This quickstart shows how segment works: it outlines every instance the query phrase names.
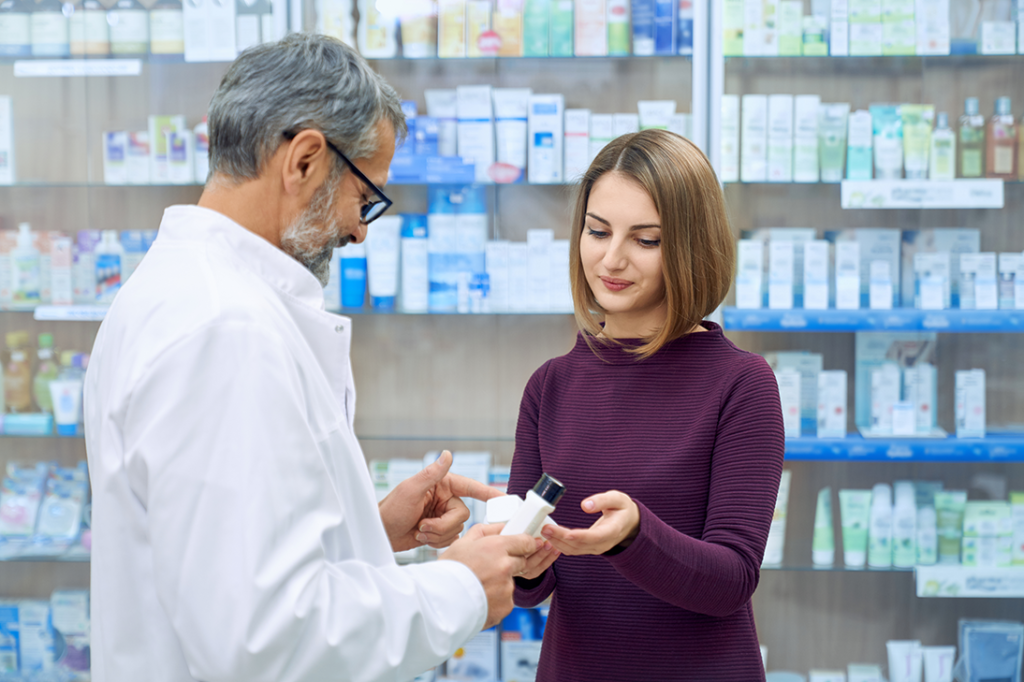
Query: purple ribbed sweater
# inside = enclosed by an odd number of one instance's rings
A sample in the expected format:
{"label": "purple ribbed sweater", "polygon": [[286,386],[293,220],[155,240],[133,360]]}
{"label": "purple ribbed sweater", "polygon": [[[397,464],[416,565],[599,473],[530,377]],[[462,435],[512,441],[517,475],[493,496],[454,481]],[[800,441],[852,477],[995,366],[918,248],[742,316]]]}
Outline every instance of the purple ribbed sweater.
{"label": "purple ribbed sweater", "polygon": [[592,494],[615,489],[630,495],[638,504],[641,519],[638,536],[629,547],[613,556],[563,556],[537,581],[517,580],[515,600],[519,606],[534,606],[553,594],[537,678],[538,682],[734,681],[753,682],[764,678],[750,599],[759,581],[759,568],[773,512],[783,462],[784,438],[778,388],[772,371],[760,356],[737,349],[714,323],[703,322],[709,332],[691,334],[668,344],[652,357],[640,362],[621,348],[602,348],[598,359],[580,335],[572,352],[544,363],[529,380],[521,405],[509,492],[522,495],[547,471],[568,487],[552,517],[563,527],[588,528],[597,518],[581,511],[581,501]]}

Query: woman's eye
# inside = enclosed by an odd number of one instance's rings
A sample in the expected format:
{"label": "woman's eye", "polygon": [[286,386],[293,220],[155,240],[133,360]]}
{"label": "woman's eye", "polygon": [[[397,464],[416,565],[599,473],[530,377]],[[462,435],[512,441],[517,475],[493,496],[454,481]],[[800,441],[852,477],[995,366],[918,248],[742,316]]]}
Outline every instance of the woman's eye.
{"label": "woman's eye", "polygon": [[654,248],[660,246],[660,240],[639,239],[638,242],[642,247],[649,248]]}
{"label": "woman's eye", "polygon": [[588,228],[588,235],[592,236],[599,239],[606,237],[608,234],[607,232],[599,231],[592,228]]}

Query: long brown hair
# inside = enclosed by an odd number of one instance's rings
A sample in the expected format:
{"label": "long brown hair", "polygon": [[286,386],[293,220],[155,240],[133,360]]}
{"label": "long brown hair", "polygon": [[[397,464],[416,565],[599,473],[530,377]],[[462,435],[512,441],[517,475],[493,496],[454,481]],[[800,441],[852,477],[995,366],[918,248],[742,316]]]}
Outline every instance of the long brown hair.
{"label": "long brown hair", "polygon": [[662,266],[665,281],[667,314],[664,326],[644,340],[644,344],[631,350],[641,359],[651,356],[667,343],[690,332],[724,300],[733,279],[735,264],[735,243],[726,213],[721,187],[707,157],[689,140],[668,131],[652,129],[619,137],[604,147],[582,177],[577,189],[570,234],[570,273],[577,325],[588,339],[601,333],[600,318],[604,313],[588,283],[580,258],[580,243],[590,194],[596,181],[607,173],[615,172],[633,180],[650,195],[660,217]]}

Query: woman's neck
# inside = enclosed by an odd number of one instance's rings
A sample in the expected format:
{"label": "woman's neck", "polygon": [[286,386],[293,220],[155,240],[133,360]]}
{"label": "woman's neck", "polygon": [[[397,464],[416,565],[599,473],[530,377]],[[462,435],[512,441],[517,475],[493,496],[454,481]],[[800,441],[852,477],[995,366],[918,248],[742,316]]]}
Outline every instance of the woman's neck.
{"label": "woman's neck", "polygon": [[654,310],[637,313],[624,312],[616,313],[606,313],[604,317],[604,326],[602,335],[608,338],[625,339],[634,339],[647,338],[655,334],[664,326],[667,316],[667,310],[663,305]]}

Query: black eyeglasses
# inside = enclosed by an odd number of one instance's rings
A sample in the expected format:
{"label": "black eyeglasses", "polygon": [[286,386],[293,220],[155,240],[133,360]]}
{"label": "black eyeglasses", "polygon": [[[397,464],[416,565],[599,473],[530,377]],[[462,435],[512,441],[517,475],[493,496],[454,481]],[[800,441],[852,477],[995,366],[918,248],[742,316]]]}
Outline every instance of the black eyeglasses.
{"label": "black eyeglasses", "polygon": [[[375,184],[366,177],[346,155],[325,136],[325,141],[329,148],[339,156],[349,168],[364,184],[368,190],[370,195],[368,202],[361,207],[361,223],[366,224],[371,223],[387,211],[393,203]],[[283,134],[286,139],[293,140],[299,132],[294,131],[285,131]]]}

